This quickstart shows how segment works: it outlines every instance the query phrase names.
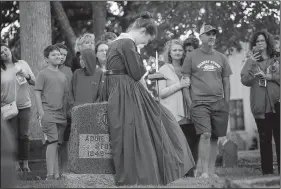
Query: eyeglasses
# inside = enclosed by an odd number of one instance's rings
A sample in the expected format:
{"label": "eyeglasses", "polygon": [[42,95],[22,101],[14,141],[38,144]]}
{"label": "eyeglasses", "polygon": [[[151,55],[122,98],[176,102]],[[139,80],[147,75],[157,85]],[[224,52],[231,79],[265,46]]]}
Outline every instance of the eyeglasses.
{"label": "eyeglasses", "polygon": [[109,50],[101,49],[103,50],[99,50],[96,52],[105,52],[105,53]]}

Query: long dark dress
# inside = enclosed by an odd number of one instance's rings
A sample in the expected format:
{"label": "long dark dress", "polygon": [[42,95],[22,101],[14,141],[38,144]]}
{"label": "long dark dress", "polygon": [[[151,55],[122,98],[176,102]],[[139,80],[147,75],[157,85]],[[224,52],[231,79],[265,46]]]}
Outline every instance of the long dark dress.
{"label": "long dark dress", "polygon": [[106,76],[104,88],[104,100],[108,101],[108,117],[110,126],[110,130],[113,159],[116,172],[116,185],[164,185],[183,177],[194,165],[194,161],[190,150],[184,135],[180,127],[170,111],[165,108],[153,99],[144,87],[139,81],[145,72],[145,68],[142,65],[142,61],[135,44],[131,39],[125,38],[114,41],[110,46],[107,57],[107,70],[118,69],[126,69],[129,75],[114,75]]}

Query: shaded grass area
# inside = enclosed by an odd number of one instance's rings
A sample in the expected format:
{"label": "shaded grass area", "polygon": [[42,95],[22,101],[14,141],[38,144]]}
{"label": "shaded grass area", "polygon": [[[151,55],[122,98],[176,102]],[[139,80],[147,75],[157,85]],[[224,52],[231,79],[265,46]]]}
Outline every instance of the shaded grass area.
{"label": "shaded grass area", "polygon": [[[207,179],[195,178],[183,178],[176,181],[165,186],[123,186],[119,188],[147,188],[147,187],[154,188],[221,188],[224,186],[226,179],[231,180],[247,179],[251,179],[255,178],[262,177],[260,163],[259,152],[244,152],[250,154],[239,154],[239,160],[237,166],[232,168],[228,168],[218,167],[216,172],[220,178],[216,179],[212,178]],[[35,180],[39,175],[43,180],[46,173],[45,165],[41,163],[36,167],[34,163],[34,170],[37,169],[37,172],[33,171],[32,176],[30,176],[29,180],[19,180],[16,184],[16,188],[73,188],[77,187],[82,188],[117,188],[119,187],[115,186],[114,175],[106,174],[93,174],[91,175],[87,174],[83,175],[79,174],[68,174],[67,179],[63,180],[54,180],[50,181],[40,180]],[[277,173],[277,167],[276,158],[275,156],[274,169],[275,173]],[[198,170],[199,175],[201,170]],[[269,177],[274,175],[268,175]]]}

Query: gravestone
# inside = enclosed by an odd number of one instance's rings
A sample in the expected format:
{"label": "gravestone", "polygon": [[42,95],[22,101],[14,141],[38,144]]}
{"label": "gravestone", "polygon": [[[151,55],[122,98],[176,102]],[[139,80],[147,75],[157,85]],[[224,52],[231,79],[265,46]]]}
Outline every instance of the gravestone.
{"label": "gravestone", "polygon": [[233,140],[228,140],[226,139],[218,144],[218,153],[216,161],[216,166],[231,167],[236,166],[238,161],[238,148],[237,144],[232,141]]}
{"label": "gravestone", "polygon": [[101,103],[89,103],[77,106],[73,108],[72,117],[72,121],[70,138],[69,145],[69,163],[68,167],[69,171],[78,174],[112,174],[115,172],[112,158],[110,141],[109,128],[107,120],[107,102],[103,102]]}

